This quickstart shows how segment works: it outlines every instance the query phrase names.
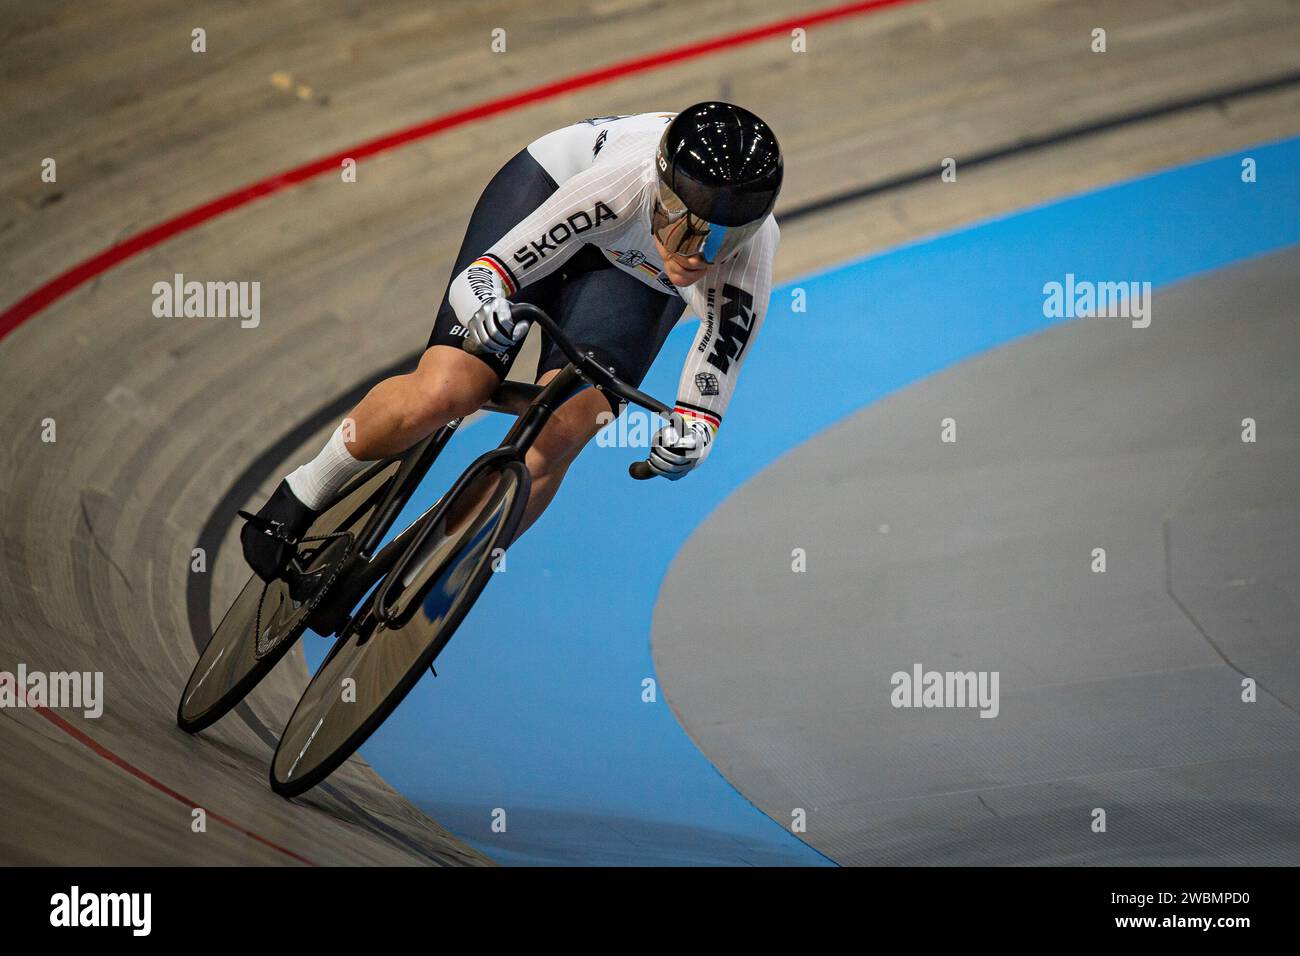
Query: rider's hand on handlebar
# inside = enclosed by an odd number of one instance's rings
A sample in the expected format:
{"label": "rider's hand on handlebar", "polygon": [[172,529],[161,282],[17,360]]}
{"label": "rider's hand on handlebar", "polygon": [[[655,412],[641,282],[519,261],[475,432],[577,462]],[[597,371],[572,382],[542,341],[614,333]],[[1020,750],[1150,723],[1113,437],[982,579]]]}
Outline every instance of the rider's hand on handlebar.
{"label": "rider's hand on handlebar", "polygon": [[705,420],[675,411],[671,415],[667,424],[655,433],[647,463],[654,472],[670,480],[678,480],[696,467],[707,457],[715,432],[714,427]]}
{"label": "rider's hand on handlebar", "polygon": [[496,354],[504,352],[523,341],[529,330],[529,322],[525,319],[512,317],[511,304],[506,298],[495,297],[486,301],[467,323],[466,349]]}

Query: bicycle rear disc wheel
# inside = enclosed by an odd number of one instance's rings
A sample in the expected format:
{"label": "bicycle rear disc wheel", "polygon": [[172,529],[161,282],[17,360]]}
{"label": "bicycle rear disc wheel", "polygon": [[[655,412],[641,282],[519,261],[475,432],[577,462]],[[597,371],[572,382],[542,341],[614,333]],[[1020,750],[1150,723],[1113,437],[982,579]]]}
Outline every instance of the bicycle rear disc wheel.
{"label": "bicycle rear disc wheel", "polygon": [[[382,588],[372,593],[316,673],[284,730],[271,765],[271,789],[286,797],[296,796],[315,786],[351,756],[401,702],[437,657],[490,579],[497,557],[511,541],[523,515],[529,484],[528,470],[517,459],[494,462],[447,499],[430,519],[434,523],[417,558],[409,563],[400,581],[394,581],[389,605],[399,622],[391,627],[379,620],[376,604]],[[458,516],[458,506],[473,508],[472,513]]]}
{"label": "bicycle rear disc wheel", "polygon": [[[209,726],[236,706],[272,669],[306,629],[309,614],[328,586],[328,582],[311,600],[301,603],[294,601],[285,582],[278,580],[267,585],[254,574],[242,589],[199,657],[178,705],[177,725],[192,734]],[[350,530],[358,534],[380,501],[388,481],[395,475],[400,462],[395,460],[375,467],[358,477],[334,505],[321,514],[305,534],[318,535]],[[307,570],[320,569],[343,559],[345,538],[323,543],[306,563]],[[258,643],[274,645],[259,658]],[[261,634],[256,634],[260,603]]]}

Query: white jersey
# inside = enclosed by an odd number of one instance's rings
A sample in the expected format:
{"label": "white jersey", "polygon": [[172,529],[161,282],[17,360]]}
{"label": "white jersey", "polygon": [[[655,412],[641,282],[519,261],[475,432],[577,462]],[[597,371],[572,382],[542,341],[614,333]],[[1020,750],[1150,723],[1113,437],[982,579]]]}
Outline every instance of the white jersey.
{"label": "white jersey", "polygon": [[770,215],[753,237],[727,260],[714,264],[696,284],[679,290],[669,281],[652,237],[651,220],[658,185],[654,161],[657,144],[673,113],[651,113],[590,119],[552,132],[529,144],[529,152],[559,186],[556,192],[453,280],[449,302],[464,324],[488,297],[513,295],[518,289],[551,274],[585,244],[599,248],[613,265],[666,295],[680,295],[702,322],[684,366],[678,390],[678,410],[709,422],[716,430],[733,392],[737,375],[766,313],[770,293],[772,264],[779,238],[776,222]]}

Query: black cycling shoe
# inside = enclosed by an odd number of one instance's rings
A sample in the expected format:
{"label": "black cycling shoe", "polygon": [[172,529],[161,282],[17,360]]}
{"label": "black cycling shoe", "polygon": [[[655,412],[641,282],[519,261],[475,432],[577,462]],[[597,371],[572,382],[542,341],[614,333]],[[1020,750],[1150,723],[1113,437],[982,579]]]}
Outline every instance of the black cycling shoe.
{"label": "black cycling shoe", "polygon": [[313,523],[318,514],[300,501],[292,492],[286,481],[282,481],[256,515],[241,511],[239,515],[247,520],[240,537],[245,559],[256,574],[265,581],[269,582],[282,576],[296,552],[296,545]]}

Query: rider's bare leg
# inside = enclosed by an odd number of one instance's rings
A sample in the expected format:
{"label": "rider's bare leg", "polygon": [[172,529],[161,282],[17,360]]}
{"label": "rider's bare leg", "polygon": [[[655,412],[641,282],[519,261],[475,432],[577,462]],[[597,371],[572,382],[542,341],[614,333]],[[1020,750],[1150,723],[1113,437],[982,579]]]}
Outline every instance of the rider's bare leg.
{"label": "rider's bare leg", "polygon": [[[399,454],[454,418],[467,416],[481,407],[498,387],[498,377],[481,360],[458,349],[439,345],[427,349],[414,372],[390,378],[376,385],[343,421],[352,425],[350,433],[345,429],[347,453],[360,463]],[[530,496],[518,535],[528,528],[551,501],[568,468],[582,449],[608,419],[609,405],[603,394],[593,389],[584,389],[555,411],[527,453],[525,461],[532,478]],[[545,386],[559,371],[545,372],[537,381]],[[474,502],[466,498],[459,511],[471,514]]]}
{"label": "rider's bare leg", "polygon": [[[368,462],[399,454],[450,421],[476,411],[497,388],[497,374],[481,360],[450,346],[435,345],[427,349],[414,372],[389,378],[375,386],[334,431],[317,456],[289,474],[257,512],[257,518],[240,530],[244,556],[257,575],[268,581],[281,574],[292,551],[283,537],[297,538],[307,531],[316,515]],[[278,526],[279,535],[266,533]]]}
{"label": "rider's bare leg", "polygon": [[358,460],[371,461],[398,455],[453,419],[470,415],[486,402],[498,386],[499,378],[482,360],[457,348],[435,345],[426,350],[414,372],[389,378],[377,384],[344,419],[353,423],[347,446],[349,453]]}
{"label": "rider's bare leg", "polygon": [[[554,496],[568,468],[585,446],[610,419],[610,405],[603,393],[591,388],[587,388],[571,398],[553,414],[526,455],[526,463],[531,475],[531,490],[523,519],[516,537],[522,535],[545,509]],[[544,385],[560,372],[554,370],[544,373],[537,382]]]}
{"label": "rider's bare leg", "polygon": [[498,384],[495,371],[479,359],[451,346],[436,345],[427,348],[413,372],[388,378],[376,385],[336,428],[317,456],[286,476],[287,489],[276,489],[281,503],[270,510],[286,512],[277,519],[296,526],[312,517],[294,505],[294,499],[313,511],[322,510],[346,484],[370,462],[400,454],[453,419],[471,414],[489,398]]}

